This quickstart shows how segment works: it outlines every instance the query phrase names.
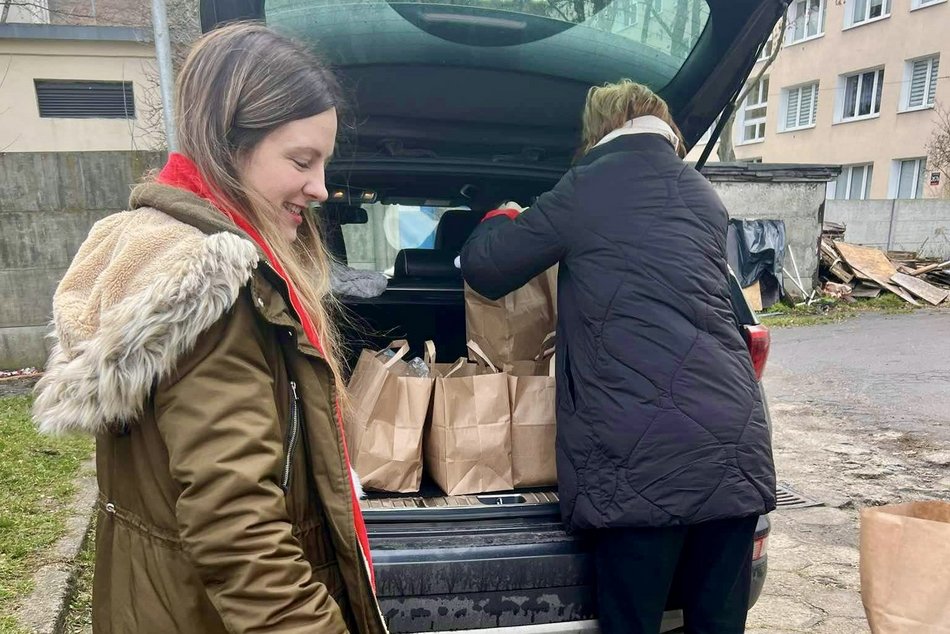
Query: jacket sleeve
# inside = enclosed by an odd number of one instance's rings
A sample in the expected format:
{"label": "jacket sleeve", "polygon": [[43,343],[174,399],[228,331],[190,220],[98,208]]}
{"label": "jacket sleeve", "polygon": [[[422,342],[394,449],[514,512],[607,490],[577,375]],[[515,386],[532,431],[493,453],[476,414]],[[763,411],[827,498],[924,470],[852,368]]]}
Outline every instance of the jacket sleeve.
{"label": "jacket sleeve", "polygon": [[271,371],[265,361],[263,341],[246,289],[230,312],[200,338],[197,347],[179,362],[179,371],[158,385],[155,396],[157,425],[168,449],[170,472],[182,489],[175,507],[182,543],[228,631],[234,634],[325,632],[335,634],[347,632],[340,609],[323,584],[312,579],[310,566],[293,532],[277,477],[284,457]]}
{"label": "jacket sleeve", "polygon": [[573,171],[571,171],[550,191],[540,196],[536,203],[512,220],[501,215],[485,220],[475,230],[461,251],[461,267],[464,279],[478,293],[490,299],[497,299],[521,287],[564,257],[568,246],[565,239],[575,213]]}

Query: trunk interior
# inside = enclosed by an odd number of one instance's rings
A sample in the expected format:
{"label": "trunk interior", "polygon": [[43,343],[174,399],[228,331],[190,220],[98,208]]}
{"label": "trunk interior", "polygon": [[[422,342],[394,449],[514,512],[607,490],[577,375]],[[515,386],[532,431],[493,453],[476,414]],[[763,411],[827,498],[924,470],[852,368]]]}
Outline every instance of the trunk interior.
{"label": "trunk interior", "polygon": [[[464,299],[461,280],[402,279],[392,281],[383,296],[371,299],[347,299],[345,303],[351,322],[344,333],[349,364],[353,368],[362,348],[381,349],[394,339],[406,339],[412,344],[407,359],[423,355],[423,341],[435,341],[438,362],[451,362],[466,354]],[[425,473],[419,493],[388,493],[367,491],[362,504],[368,520],[381,512],[390,522],[396,514],[418,519],[422,515],[428,519],[459,517],[467,518],[556,513],[558,501],[556,487],[531,488],[471,495],[447,496]]]}

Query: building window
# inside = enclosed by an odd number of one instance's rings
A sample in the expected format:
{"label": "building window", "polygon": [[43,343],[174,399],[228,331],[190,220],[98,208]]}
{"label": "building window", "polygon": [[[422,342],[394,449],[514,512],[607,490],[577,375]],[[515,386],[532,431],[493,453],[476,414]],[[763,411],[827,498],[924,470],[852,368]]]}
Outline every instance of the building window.
{"label": "building window", "polygon": [[921,8],[946,2],[946,0],[912,0],[912,10]]}
{"label": "building window", "polygon": [[859,165],[842,166],[842,171],[836,180],[828,184],[827,197],[839,200],[861,200],[869,198],[873,171],[873,164],[863,164]]}
{"label": "building window", "polygon": [[918,158],[894,161],[892,197],[910,199],[923,197],[926,173],[926,158]]}
{"label": "building window", "polygon": [[826,0],[795,0],[788,8],[788,31],[786,37],[786,44],[792,44],[823,35],[826,9]]}
{"label": "building window", "polygon": [[132,82],[76,81],[44,80],[34,80],[40,118],[108,118],[131,119],[135,118],[133,87]]}
{"label": "building window", "polygon": [[784,114],[782,131],[790,131],[814,126],[816,122],[818,99],[818,88],[819,84],[817,82],[783,90]]}
{"label": "building window", "polygon": [[883,87],[884,68],[871,70],[843,77],[843,100],[841,114],[841,120],[850,120],[876,116],[880,113],[881,95]]}
{"label": "building window", "polygon": [[872,21],[889,17],[891,12],[891,0],[854,0],[850,7],[846,12],[846,27],[854,26]]}
{"label": "building window", "polygon": [[773,49],[775,45],[775,41],[774,37],[770,37],[764,44],[760,50],[759,55],[756,61],[765,61],[772,55]]}
{"label": "building window", "polygon": [[934,106],[939,67],[939,55],[933,56],[907,62],[905,73],[905,95],[903,100],[903,110],[909,110],[927,108]]}
{"label": "building window", "polygon": [[766,120],[769,83],[769,77],[764,77],[754,85],[744,101],[741,114],[741,142],[746,143],[764,140]]}

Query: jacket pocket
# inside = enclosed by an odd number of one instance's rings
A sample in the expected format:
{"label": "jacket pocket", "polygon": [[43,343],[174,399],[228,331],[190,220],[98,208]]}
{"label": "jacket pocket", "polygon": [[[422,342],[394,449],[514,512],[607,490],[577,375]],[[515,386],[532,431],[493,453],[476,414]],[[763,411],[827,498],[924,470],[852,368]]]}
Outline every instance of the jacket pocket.
{"label": "jacket pocket", "polygon": [[564,389],[556,390],[556,397],[559,402],[571,412],[575,411],[576,395],[576,387],[571,362],[571,358],[568,344],[567,337],[559,338],[559,341],[563,341],[559,351],[559,356],[555,363],[558,368],[557,386]]}

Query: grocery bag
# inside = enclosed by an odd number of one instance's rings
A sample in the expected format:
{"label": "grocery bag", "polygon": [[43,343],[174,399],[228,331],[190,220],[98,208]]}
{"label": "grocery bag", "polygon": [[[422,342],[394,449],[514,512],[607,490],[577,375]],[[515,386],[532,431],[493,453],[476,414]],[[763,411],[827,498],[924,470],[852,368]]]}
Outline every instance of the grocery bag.
{"label": "grocery bag", "polygon": [[504,368],[508,375],[511,416],[511,435],[513,484],[515,488],[556,485],[555,443],[556,437],[556,411],[554,365],[554,336],[552,332],[543,342],[540,351],[534,359],[506,364]]}
{"label": "grocery bag", "polygon": [[860,564],[861,592],[866,614],[873,634],[950,634],[950,502],[934,501],[921,501],[896,505],[868,508],[861,510]]}
{"label": "grocery bag", "polygon": [[394,492],[418,492],[421,483],[423,434],[433,386],[433,378],[418,375],[429,371],[425,364],[412,366],[403,360],[409,349],[407,341],[399,340],[378,352],[363,349],[348,385],[348,403],[344,417],[345,429],[351,461],[365,489]]}
{"label": "grocery bag", "polygon": [[466,284],[464,293],[467,337],[481,347],[489,358],[496,363],[503,364],[534,358],[546,334],[554,330],[556,325],[557,265],[530,280],[526,285],[498,300],[490,300],[478,294]]}
{"label": "grocery bag", "polygon": [[478,360],[474,364],[463,358],[446,368],[443,363],[431,365],[435,377],[431,423],[424,444],[425,463],[432,478],[447,495],[460,495],[512,489],[511,442],[511,422],[509,405],[507,376],[492,363],[477,344],[469,341],[469,351]]}

